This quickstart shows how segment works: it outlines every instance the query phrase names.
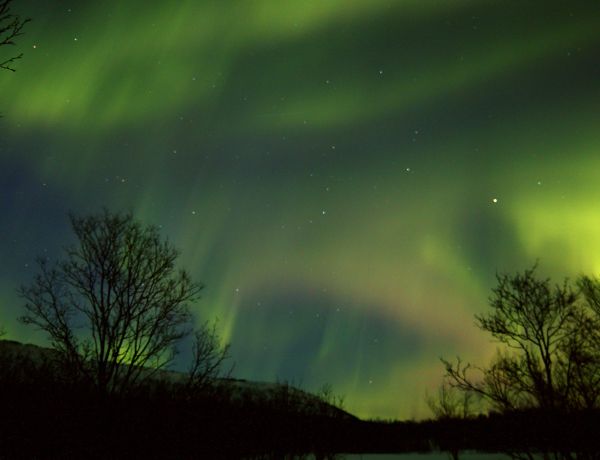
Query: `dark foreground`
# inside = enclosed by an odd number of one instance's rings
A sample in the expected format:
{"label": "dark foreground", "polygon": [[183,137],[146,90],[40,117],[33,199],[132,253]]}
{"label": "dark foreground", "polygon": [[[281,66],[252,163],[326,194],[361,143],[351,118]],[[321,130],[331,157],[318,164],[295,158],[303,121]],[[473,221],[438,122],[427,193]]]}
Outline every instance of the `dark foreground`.
{"label": "dark foreground", "polygon": [[231,382],[192,391],[180,384],[164,381],[136,387],[134,391],[121,394],[98,394],[91,385],[66,379],[55,372],[49,364],[34,362],[27,356],[0,359],[0,458],[225,458],[282,458],[286,455],[302,456],[310,453],[317,459],[333,458],[334,453],[426,452],[438,449],[452,453],[461,450],[475,450],[483,452],[548,452],[563,453],[578,452],[578,458],[600,458],[600,439],[597,435],[600,419],[599,412],[556,413],[522,412],[505,415],[487,415],[472,419],[416,422],[384,422],[362,421],[313,396],[285,385],[279,385],[269,393],[258,394],[250,388],[240,392]]}

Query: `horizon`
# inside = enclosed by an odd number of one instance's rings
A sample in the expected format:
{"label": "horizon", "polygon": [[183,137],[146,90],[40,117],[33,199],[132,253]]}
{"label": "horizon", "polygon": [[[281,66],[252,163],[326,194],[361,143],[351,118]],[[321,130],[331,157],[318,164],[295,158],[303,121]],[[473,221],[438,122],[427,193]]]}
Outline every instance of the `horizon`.
{"label": "horizon", "polygon": [[599,84],[600,18],[595,2],[524,2],[336,0],[327,1],[183,2],[177,6],[131,0],[95,5],[15,0],[12,11],[30,19],[12,52],[24,53],[12,72],[0,72],[2,220],[0,250],[0,324],[8,332],[4,338],[44,345],[44,337],[16,321],[23,303],[15,290],[33,278],[37,254],[55,259],[72,239],[67,213],[131,210],[142,223],[160,226],[161,234],[182,252],[178,264],[206,286],[195,308],[200,320],[218,318],[222,340],[230,342],[235,378],[259,381],[288,381],[312,392],[327,382],[336,394],[345,396],[345,409],[361,418],[420,419],[429,416],[424,391],[434,391],[444,375],[439,356],[486,364],[497,345],[474,325],[473,314],[485,311],[496,273],[521,271],[540,261],[540,273],[553,279],[600,274],[600,247],[595,238],[600,228]]}

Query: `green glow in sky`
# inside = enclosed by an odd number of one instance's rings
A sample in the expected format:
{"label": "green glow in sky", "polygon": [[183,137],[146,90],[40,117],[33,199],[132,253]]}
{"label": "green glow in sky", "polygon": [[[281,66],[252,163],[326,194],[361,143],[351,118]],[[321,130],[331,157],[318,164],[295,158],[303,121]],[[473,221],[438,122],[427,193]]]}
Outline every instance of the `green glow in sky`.
{"label": "green glow in sky", "polygon": [[457,355],[482,363],[497,346],[473,327],[473,313],[484,310],[496,271],[524,269],[539,259],[543,273],[558,277],[600,273],[600,119],[599,16],[595,1],[547,2],[330,0],[326,1],[187,1],[171,4],[134,0],[84,4],[15,0],[15,10],[33,18],[17,48],[25,53],[16,73],[0,73],[2,219],[0,317],[11,338],[42,342],[42,337],[18,324],[20,302],[13,290],[32,276],[36,254],[56,255],[69,240],[66,211],[89,212],[99,208],[132,209],[145,222],[156,224],[182,252],[181,263],[207,287],[197,308],[199,319],[218,317],[223,339],[232,343],[236,377],[258,380],[288,380],[312,390],[327,382],[346,397],[346,407],[362,417],[426,417],[424,393],[438,384],[443,371],[437,357]]}

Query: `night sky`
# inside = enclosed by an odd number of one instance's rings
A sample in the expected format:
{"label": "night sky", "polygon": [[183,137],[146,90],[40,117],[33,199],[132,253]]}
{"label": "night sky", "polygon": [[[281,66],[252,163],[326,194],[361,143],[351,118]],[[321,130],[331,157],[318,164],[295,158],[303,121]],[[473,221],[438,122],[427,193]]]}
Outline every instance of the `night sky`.
{"label": "night sky", "polygon": [[163,235],[181,250],[180,264],[207,287],[195,308],[199,321],[218,317],[223,340],[231,343],[236,377],[257,380],[286,380],[312,391],[329,382],[335,393],[345,395],[347,409],[362,417],[426,417],[425,390],[435,388],[443,373],[439,356],[486,362],[497,346],[474,326],[473,313],[485,311],[495,273],[525,269],[540,259],[540,273],[554,277],[600,274],[600,3],[596,1],[374,0],[256,0],[118,1],[14,0],[13,11],[32,18],[16,48],[0,47],[0,58],[23,51],[16,72],[0,71],[0,320],[11,339],[44,344],[43,336],[17,322],[23,304],[14,291],[35,274],[35,255],[57,256],[72,239],[66,212],[93,213],[105,206],[114,211],[131,209],[142,222],[159,225]]}

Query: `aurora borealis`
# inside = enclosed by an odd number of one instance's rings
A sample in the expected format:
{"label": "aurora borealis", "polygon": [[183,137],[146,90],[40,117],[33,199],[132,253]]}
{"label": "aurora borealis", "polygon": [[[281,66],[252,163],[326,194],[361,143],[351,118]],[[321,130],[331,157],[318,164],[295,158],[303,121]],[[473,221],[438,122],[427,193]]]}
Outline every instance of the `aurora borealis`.
{"label": "aurora borealis", "polygon": [[495,273],[524,269],[539,259],[542,273],[555,277],[600,273],[600,5],[597,1],[375,0],[209,0],[162,2],[136,0],[96,2],[15,0],[12,11],[33,19],[15,48],[0,47],[1,57],[23,51],[16,73],[0,71],[0,214],[0,320],[11,339],[43,343],[43,337],[17,322],[22,302],[14,290],[33,276],[35,255],[57,256],[70,239],[66,212],[131,209],[143,222],[156,224],[181,252],[181,265],[207,286],[197,307],[199,320],[218,317],[224,341],[231,342],[235,377],[259,380],[287,380],[312,391],[327,382],[345,398],[346,408],[362,417],[405,418],[427,416],[423,392],[436,386],[443,372],[438,356],[484,362],[497,346],[474,327],[473,314],[485,309]]}

